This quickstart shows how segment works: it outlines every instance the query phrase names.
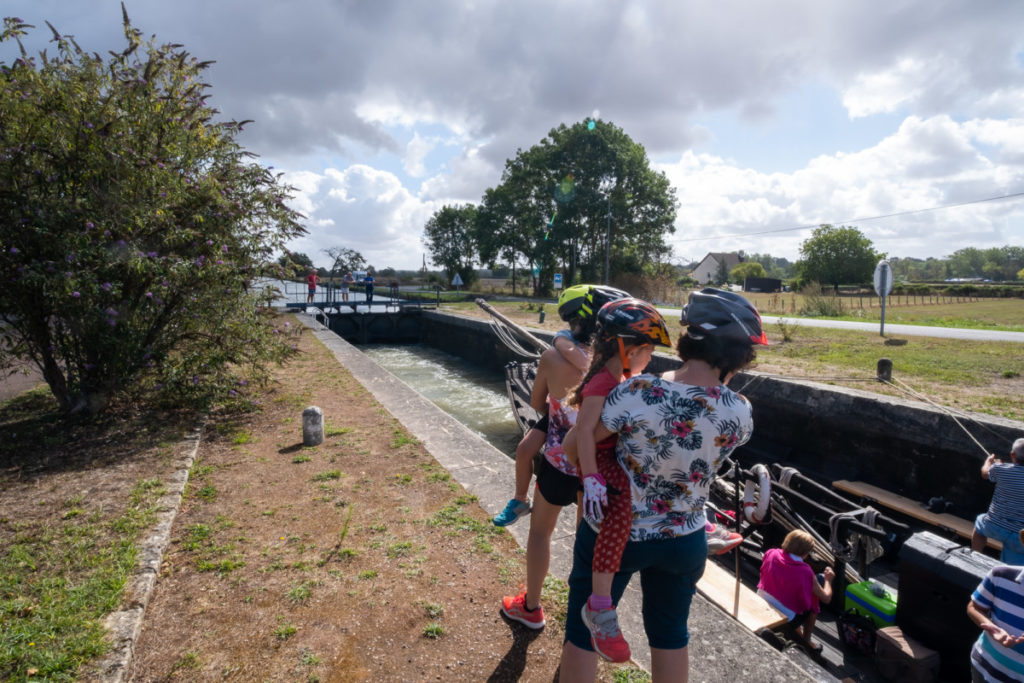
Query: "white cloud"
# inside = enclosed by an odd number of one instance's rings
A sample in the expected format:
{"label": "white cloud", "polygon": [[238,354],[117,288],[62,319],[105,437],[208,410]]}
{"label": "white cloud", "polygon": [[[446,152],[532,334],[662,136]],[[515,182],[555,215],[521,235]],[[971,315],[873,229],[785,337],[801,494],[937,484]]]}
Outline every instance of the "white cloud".
{"label": "white cloud", "polygon": [[406,172],[413,177],[422,177],[426,171],[424,164],[425,157],[437,146],[438,140],[436,137],[426,138],[421,137],[418,133],[414,133],[413,139],[407,144],[405,157],[403,160],[403,166]]}

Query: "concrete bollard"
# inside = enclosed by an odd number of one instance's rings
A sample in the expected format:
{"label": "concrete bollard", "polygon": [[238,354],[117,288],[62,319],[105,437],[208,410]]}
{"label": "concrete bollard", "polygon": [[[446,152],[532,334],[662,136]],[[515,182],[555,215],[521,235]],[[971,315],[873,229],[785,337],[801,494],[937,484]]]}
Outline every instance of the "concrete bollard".
{"label": "concrete bollard", "polygon": [[303,430],[303,446],[316,446],[322,443],[324,439],[324,429],[323,414],[321,408],[312,406],[305,409],[302,414]]}

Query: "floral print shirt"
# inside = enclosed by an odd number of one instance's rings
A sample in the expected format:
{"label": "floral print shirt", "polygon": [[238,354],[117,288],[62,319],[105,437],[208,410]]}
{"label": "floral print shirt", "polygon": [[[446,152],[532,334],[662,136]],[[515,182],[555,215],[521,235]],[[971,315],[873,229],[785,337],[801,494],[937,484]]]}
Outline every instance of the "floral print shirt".
{"label": "floral print shirt", "polygon": [[544,456],[553,467],[570,476],[579,476],[578,468],[569,461],[562,444],[563,439],[571,427],[575,425],[578,413],[577,409],[563,402],[565,398],[559,400],[549,396],[549,421],[546,439],[543,449]]}
{"label": "floral print shirt", "polygon": [[630,478],[633,518],[630,541],[640,541],[681,536],[703,529],[705,522],[704,510],[713,476],[732,451],[749,440],[753,427],[751,406],[745,398],[725,386],[703,387],[679,383],[644,373],[619,384],[606,398],[601,420],[608,429],[618,434],[617,459]]}

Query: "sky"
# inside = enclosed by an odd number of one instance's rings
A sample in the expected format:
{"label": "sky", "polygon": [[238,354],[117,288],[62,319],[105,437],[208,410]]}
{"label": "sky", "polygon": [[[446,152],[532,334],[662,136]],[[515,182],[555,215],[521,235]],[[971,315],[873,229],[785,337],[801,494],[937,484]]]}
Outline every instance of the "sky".
{"label": "sky", "polygon": [[[160,42],[180,42],[197,58],[216,61],[207,73],[212,103],[226,119],[252,119],[239,141],[296,189],[292,201],[309,233],[289,246],[327,267],[326,248],[357,249],[375,268],[419,269],[429,258],[421,238],[426,220],[445,204],[479,203],[485,189],[498,185],[506,159],[540,142],[551,129],[596,117],[623,128],[676,189],[678,205],[671,261],[686,264],[710,252],[742,250],[795,260],[813,228],[822,223],[855,226],[889,257],[944,257],[963,247],[1024,246],[1024,3],[1011,0],[776,0],[654,0],[607,2],[596,0],[304,0],[295,3],[254,0],[125,0],[133,25]],[[34,53],[51,38],[45,20],[90,51],[122,50],[121,9],[118,0],[3,0],[0,12],[38,26],[25,44]],[[15,54],[4,45],[0,60],[9,61]]]}

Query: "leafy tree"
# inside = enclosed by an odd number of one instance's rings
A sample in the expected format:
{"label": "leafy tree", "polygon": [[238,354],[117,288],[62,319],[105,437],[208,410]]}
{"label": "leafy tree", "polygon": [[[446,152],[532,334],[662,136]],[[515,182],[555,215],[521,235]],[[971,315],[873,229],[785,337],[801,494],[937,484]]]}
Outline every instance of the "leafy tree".
{"label": "leafy tree", "polygon": [[856,228],[844,226],[838,228],[831,225],[823,225],[813,231],[811,237],[803,242],[800,249],[801,259],[796,263],[796,268],[803,282],[816,281],[837,287],[842,284],[867,282],[871,280],[875,266],[884,255],[875,251],[871,241]]}
{"label": "leafy tree", "polygon": [[286,275],[291,276],[312,270],[316,268],[309,256],[300,252],[290,252],[286,250],[277,260],[278,264],[284,269]]}
{"label": "leafy tree", "polygon": [[747,277],[760,278],[767,277],[765,270],[761,263],[754,261],[747,261],[739,264],[730,271],[730,281],[734,283],[742,285]]}
{"label": "leafy tree", "polygon": [[28,57],[20,39],[33,27],[13,18],[5,18],[0,43],[18,42],[22,57],[0,65],[0,317],[3,323],[0,366],[22,357],[37,364],[64,414],[98,413],[120,392],[160,391],[164,397],[196,402],[227,395],[238,382],[237,372],[261,374],[268,360],[282,357],[287,348],[259,311],[260,301],[248,285],[287,241],[305,232],[285,202],[291,191],[266,169],[252,162],[235,140],[244,123],[216,121],[217,111],[206,104],[208,86],[201,80],[206,66],[178,46],[144,41],[124,13],[126,48],[105,58],[81,50],[71,37],[53,31],[57,54]]}
{"label": "leafy tree", "polygon": [[612,123],[594,120],[592,128],[585,122],[554,128],[539,143],[507,160],[500,184],[486,192],[481,207],[477,236],[481,260],[488,263],[499,256],[507,263],[539,267],[540,273],[534,284],[538,294],[548,290],[556,269],[566,274],[566,282],[603,280],[607,245],[612,278],[623,272],[639,272],[643,264],[661,261],[671,252],[663,237],[672,231],[676,210],[675,193],[664,174],[651,170],[645,149]]}
{"label": "leafy tree", "polygon": [[718,261],[718,266],[714,280],[716,285],[722,285],[729,282],[729,271],[725,259]]}
{"label": "leafy tree", "polygon": [[368,270],[367,262],[360,252],[349,248],[339,247],[332,247],[322,250],[332,259],[332,265],[329,272],[330,276],[339,275],[343,277],[345,274],[356,271]]}
{"label": "leafy tree", "polygon": [[457,273],[466,287],[470,286],[479,278],[474,265],[476,260],[475,227],[477,209],[474,205],[451,206],[445,205],[429,219],[424,229],[423,240],[431,256],[431,262],[443,268],[449,283]]}
{"label": "leafy tree", "polygon": [[1024,269],[1022,269],[1016,273],[1016,279],[1024,281]]}

